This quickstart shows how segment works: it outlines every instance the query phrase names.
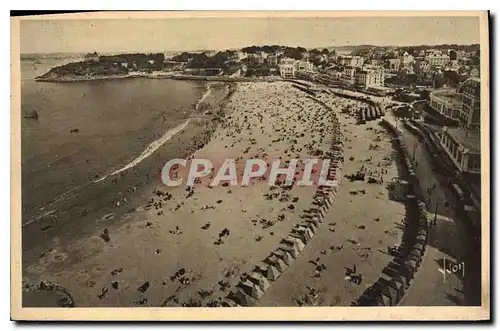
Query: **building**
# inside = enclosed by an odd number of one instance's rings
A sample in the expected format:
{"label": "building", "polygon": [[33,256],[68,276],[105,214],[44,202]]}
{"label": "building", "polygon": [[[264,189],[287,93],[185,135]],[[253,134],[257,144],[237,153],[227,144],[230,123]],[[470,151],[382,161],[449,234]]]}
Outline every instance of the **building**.
{"label": "building", "polygon": [[283,78],[294,78],[295,76],[296,68],[294,64],[280,64],[279,66],[280,72],[280,76]]}
{"label": "building", "polygon": [[446,70],[457,71],[457,73],[460,68],[460,64],[459,66],[458,60],[450,60],[450,61],[446,67],[445,68]]}
{"label": "building", "polygon": [[468,128],[478,128],[480,125],[480,111],[481,113],[480,104],[480,79],[477,77],[473,77],[468,79],[460,85],[457,90],[461,103],[461,111],[459,116],[459,120]]}
{"label": "building", "polygon": [[425,75],[430,71],[431,67],[431,66],[428,62],[423,59],[419,58],[417,58],[414,63],[413,65],[413,69],[414,73],[420,76],[424,76]]}
{"label": "building", "polygon": [[344,72],[341,72],[332,67],[326,69],[326,73],[331,77],[338,79],[342,77],[343,73]]}
{"label": "building", "polygon": [[471,130],[463,128],[453,128],[443,127],[440,137],[440,143],[457,168],[462,172],[476,174],[480,174],[481,166],[480,141],[480,130]]}
{"label": "building", "polygon": [[374,87],[379,87],[384,85],[384,81],[385,77],[384,70],[380,68],[370,68],[366,67],[356,71],[356,75],[355,78],[356,84],[361,86],[365,88]]}
{"label": "building", "polygon": [[480,75],[479,68],[475,67],[472,67],[470,70],[469,75],[470,77],[474,77],[479,78]]}
{"label": "building", "polygon": [[267,62],[268,66],[272,67],[276,67],[278,62],[278,59],[276,55],[269,55],[267,58]]}
{"label": "building", "polygon": [[354,78],[356,74],[356,68],[351,66],[345,66],[343,69],[343,76],[347,78]]}
{"label": "building", "polygon": [[237,57],[236,61],[242,61],[242,60],[247,58],[248,56],[249,55],[245,52],[239,51],[236,52],[236,57]]}
{"label": "building", "polygon": [[446,65],[450,60],[450,58],[447,54],[443,54],[440,52],[435,52],[426,56],[425,59],[431,66],[441,67]]}
{"label": "building", "polygon": [[450,60],[458,60],[458,53],[454,50],[450,49],[449,51],[448,49],[448,54],[450,58]]}
{"label": "building", "polygon": [[454,96],[454,111],[451,116],[459,120],[461,126],[452,128],[448,127],[443,127],[440,137],[440,143],[448,155],[460,172],[467,174],[479,175],[481,170],[480,139],[480,82],[479,78],[474,77],[468,79],[458,87]]}
{"label": "building", "polygon": [[311,81],[316,81],[318,76],[318,73],[313,71],[295,71],[295,77],[301,79]]}
{"label": "building", "polygon": [[403,67],[407,67],[413,64],[414,60],[414,57],[410,54],[407,52],[405,52],[401,58],[401,64]]}
{"label": "building", "polygon": [[338,60],[338,64],[343,66],[358,67],[362,67],[364,63],[364,58],[360,56],[339,56],[337,62]]}
{"label": "building", "polygon": [[432,54],[441,54],[441,51],[437,49],[428,49],[424,51],[424,57],[426,57]]}
{"label": "building", "polygon": [[280,64],[283,65],[294,65],[296,61],[295,59],[289,58],[283,58],[280,60]]}
{"label": "building", "polygon": [[337,62],[337,58],[336,53],[335,51],[331,51],[327,56],[327,62],[328,64],[332,64]]}
{"label": "building", "polygon": [[432,92],[429,97],[429,106],[442,115],[448,118],[458,121],[462,127],[470,128],[478,128],[480,125],[480,80],[476,77],[472,77],[463,82],[456,90],[450,89],[440,89]]}
{"label": "building", "polygon": [[312,71],[313,69],[313,64],[310,62],[306,60],[307,61],[297,61],[295,62],[296,70],[307,71]]}
{"label": "building", "polygon": [[392,59],[387,59],[385,63],[385,68],[389,70],[390,71],[399,71],[399,70],[401,66],[401,60],[396,58]]}
{"label": "building", "polygon": [[429,98],[429,106],[436,111],[442,115],[448,118],[455,120],[459,120],[461,110],[462,106],[461,102],[456,93],[453,89],[440,89],[434,91],[430,93]]}
{"label": "building", "polygon": [[95,62],[99,62],[99,56],[97,52],[93,52],[95,53],[89,53],[85,55],[85,61]]}

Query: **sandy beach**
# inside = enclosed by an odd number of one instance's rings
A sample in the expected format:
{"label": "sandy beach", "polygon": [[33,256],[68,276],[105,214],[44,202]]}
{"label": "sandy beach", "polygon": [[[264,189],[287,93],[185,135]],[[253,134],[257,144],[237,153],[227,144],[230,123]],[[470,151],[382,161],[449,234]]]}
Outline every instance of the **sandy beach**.
{"label": "sandy beach", "polygon": [[[323,94],[320,99],[337,111],[344,139],[344,162],[342,170],[344,177],[355,173],[363,167],[367,168],[367,174],[378,180],[383,179],[383,183],[370,183],[366,181],[353,181],[343,178],[337,195],[317,234],[274,286],[273,285],[258,304],[262,306],[348,306],[380,277],[382,270],[393,257],[387,253],[387,247],[401,243],[405,207],[403,203],[390,200],[385,184],[399,175],[390,136],[377,119],[358,126],[355,118],[349,114],[349,110],[353,112],[359,107],[366,107],[364,103]],[[346,278],[347,268],[362,274],[362,283],[358,285]],[[318,273],[317,266],[327,267]]]}

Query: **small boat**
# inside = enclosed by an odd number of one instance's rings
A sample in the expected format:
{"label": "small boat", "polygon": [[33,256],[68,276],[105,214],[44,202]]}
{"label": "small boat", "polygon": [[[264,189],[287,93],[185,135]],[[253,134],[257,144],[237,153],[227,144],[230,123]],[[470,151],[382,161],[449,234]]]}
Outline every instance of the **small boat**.
{"label": "small boat", "polygon": [[77,128],[73,129],[72,130],[71,128],[70,133],[78,133],[79,131],[79,129]]}

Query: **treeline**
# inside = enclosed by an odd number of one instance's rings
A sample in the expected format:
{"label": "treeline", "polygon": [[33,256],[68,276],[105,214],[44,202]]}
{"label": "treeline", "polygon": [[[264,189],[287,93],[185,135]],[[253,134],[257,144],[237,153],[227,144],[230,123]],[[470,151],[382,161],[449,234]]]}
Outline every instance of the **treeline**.
{"label": "treeline", "polygon": [[401,47],[397,49],[408,49],[420,52],[422,50],[432,49],[445,50],[452,49],[458,51],[474,52],[479,51],[481,45],[477,44],[466,45],[450,44],[443,44],[439,45],[422,45],[407,47]]}
{"label": "treeline", "polygon": [[73,75],[78,76],[94,76],[115,75],[128,74],[128,69],[119,64],[115,65],[112,64],[110,65],[104,62],[73,62],[57,67],[53,68],[46,74],[41,76],[42,78],[47,75],[54,74],[61,76],[69,76]]}
{"label": "treeline", "polygon": [[163,53],[149,54],[138,53],[134,54],[123,54],[107,56],[99,56],[98,61],[87,60],[79,62],[73,62],[60,66],[51,69],[46,75],[55,74],[62,76],[68,75],[83,76],[95,76],[118,75],[128,74],[131,71],[136,71],[151,72],[157,70],[162,70],[164,66],[164,62],[165,58]]}
{"label": "treeline", "polygon": [[184,52],[173,57],[171,60],[177,62],[188,62],[186,68],[219,68],[224,69],[231,65],[231,61],[233,61],[236,54],[236,51],[225,50],[217,53],[213,56],[208,56],[206,52],[198,53],[194,53]]}
{"label": "treeline", "polygon": [[269,45],[257,46],[254,45],[242,48],[241,51],[246,53],[253,54],[260,52],[271,53],[275,53],[279,51],[282,52],[284,57],[292,58],[298,60],[303,59],[303,53],[307,52],[307,49],[303,47],[294,47],[274,45]]}

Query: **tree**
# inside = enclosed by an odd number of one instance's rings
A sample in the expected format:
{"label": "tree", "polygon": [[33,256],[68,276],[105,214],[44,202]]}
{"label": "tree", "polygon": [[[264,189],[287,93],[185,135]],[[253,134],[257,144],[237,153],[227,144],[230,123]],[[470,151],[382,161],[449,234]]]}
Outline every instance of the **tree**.
{"label": "tree", "polygon": [[327,48],[323,48],[322,53],[323,54],[328,55],[329,54],[329,50]]}

